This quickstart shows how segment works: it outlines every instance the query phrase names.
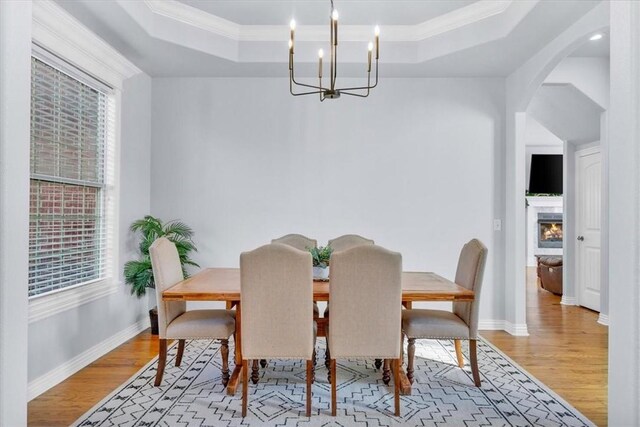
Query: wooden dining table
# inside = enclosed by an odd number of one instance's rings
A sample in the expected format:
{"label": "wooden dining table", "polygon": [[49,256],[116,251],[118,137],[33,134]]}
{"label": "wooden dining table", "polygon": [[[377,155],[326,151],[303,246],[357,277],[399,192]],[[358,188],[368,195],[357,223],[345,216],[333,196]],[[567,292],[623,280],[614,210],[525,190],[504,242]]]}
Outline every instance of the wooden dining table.
{"label": "wooden dining table", "polygon": [[[236,268],[207,268],[167,289],[162,293],[163,301],[216,301],[225,302],[228,308],[236,307],[235,366],[227,387],[228,395],[234,395],[240,382],[242,366],[242,351],[241,340],[242,328],[241,315],[240,270]],[[407,308],[411,308],[412,302],[437,301],[472,301],[474,297],[474,292],[456,284],[432,272],[402,272],[402,304]],[[314,281],[313,301],[329,301],[330,287],[330,281]],[[411,394],[411,385],[402,367],[400,373],[401,394]],[[323,336],[325,331],[326,319],[320,318],[318,322],[318,336]]]}

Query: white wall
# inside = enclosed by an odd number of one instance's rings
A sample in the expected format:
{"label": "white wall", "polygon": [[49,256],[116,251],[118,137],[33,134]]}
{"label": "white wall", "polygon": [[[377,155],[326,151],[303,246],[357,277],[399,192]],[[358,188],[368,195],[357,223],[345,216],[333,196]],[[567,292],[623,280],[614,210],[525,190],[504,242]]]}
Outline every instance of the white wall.
{"label": "white wall", "polygon": [[102,298],[33,323],[29,324],[29,349],[28,356],[30,389],[34,384],[47,383],[49,378],[58,379],[61,374],[70,372],[90,356],[82,357],[95,346],[104,346],[110,339],[138,322],[144,322],[149,316],[145,313],[147,301],[130,295],[129,288],[122,283],[122,264],[134,256],[135,244],[131,239],[128,230],[129,223],[149,213],[150,207],[150,143],[151,79],[142,73],[125,81],[122,90],[121,136],[119,178],[120,182],[119,219],[120,227],[118,256],[119,260],[118,277],[120,284],[117,292]]}
{"label": "white wall", "polygon": [[480,313],[483,319],[503,319],[502,286],[495,273],[496,238],[491,225],[498,206],[502,170],[494,155],[503,150],[504,81],[500,79],[387,79],[365,100],[347,97],[321,103],[314,97],[293,98],[289,93],[287,79],[153,79],[152,213],[166,220],[179,218],[195,228],[195,241],[200,250],[196,257],[202,266],[238,266],[239,252],[252,249],[286,233],[298,232],[318,239],[320,244],[343,233],[357,233],[374,239],[377,243],[403,253],[404,270],[431,270],[453,278],[460,249],[465,241],[478,236],[490,249]]}
{"label": "white wall", "polygon": [[0,2],[0,426],[15,426],[26,425],[27,419],[27,365],[24,356],[27,350],[27,308],[28,233],[30,109],[31,2]]}
{"label": "white wall", "polygon": [[[571,83],[605,110],[609,108],[609,82],[610,78],[609,61],[609,57],[567,57],[561,61],[545,80],[545,83],[554,84],[558,84]],[[584,43],[592,43],[589,40]]]}
{"label": "white wall", "polygon": [[640,273],[639,267],[640,241],[640,127],[638,119],[640,115],[640,83],[638,79],[640,72],[640,2],[611,2],[611,103],[608,122],[609,136],[609,235],[609,286],[609,322],[609,414],[608,423],[612,426],[640,426]]}

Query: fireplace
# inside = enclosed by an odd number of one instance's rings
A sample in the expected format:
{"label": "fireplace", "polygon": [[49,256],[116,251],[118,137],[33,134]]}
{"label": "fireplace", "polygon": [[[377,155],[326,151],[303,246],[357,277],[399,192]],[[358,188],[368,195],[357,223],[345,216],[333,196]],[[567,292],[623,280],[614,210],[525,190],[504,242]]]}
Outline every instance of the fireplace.
{"label": "fireplace", "polygon": [[538,248],[562,248],[563,232],[563,222],[562,213],[538,213]]}

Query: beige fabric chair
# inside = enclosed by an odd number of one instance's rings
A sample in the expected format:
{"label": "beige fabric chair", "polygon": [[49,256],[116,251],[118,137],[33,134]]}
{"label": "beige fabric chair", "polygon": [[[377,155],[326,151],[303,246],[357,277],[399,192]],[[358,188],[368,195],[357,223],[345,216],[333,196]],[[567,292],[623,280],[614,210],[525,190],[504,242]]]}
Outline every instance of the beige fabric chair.
{"label": "beige fabric chair", "polygon": [[248,360],[269,359],[303,359],[307,361],[307,416],[311,416],[311,385],[313,377],[313,369],[312,360],[314,351],[315,325],[313,318],[313,282],[311,254],[282,244],[272,243],[240,255],[241,283],[241,298],[240,311],[242,327],[243,379],[243,398],[242,417],[246,416],[248,387]]}
{"label": "beige fabric chair", "polygon": [[221,340],[222,370],[222,383],[226,386],[229,380],[228,357],[228,339],[235,331],[235,315],[233,311],[225,310],[196,310],[186,311],[186,302],[178,301],[162,301],[162,292],[184,279],[183,273],[177,249],[173,243],[166,238],[162,237],[155,240],[149,250],[151,259],[156,291],[159,331],[159,355],[155,386],[160,386],[166,364],[167,346],[167,339],[179,340],[178,351],[176,358],[176,366],[180,366],[183,354],[186,339],[204,339],[208,340],[217,339]]}
{"label": "beige fabric chair", "polygon": [[334,253],[331,260],[331,279],[330,302],[332,309],[328,341],[331,357],[332,415],[336,416],[336,358],[380,358],[394,360],[395,415],[400,416],[399,387],[398,373],[400,368],[401,342],[401,288],[402,258],[400,254],[374,245],[365,245]]}
{"label": "beige fabric chair", "polygon": [[408,339],[408,363],[407,376],[413,383],[415,349],[415,340],[424,338],[429,339],[454,339],[458,365],[463,368],[464,361],[461,349],[461,340],[469,340],[470,361],[475,385],[480,388],[481,384],[477,361],[478,313],[483,274],[488,250],[478,239],[474,239],[465,244],[460,254],[455,280],[458,285],[474,291],[475,295],[473,302],[459,302],[453,303],[453,312],[440,310],[420,309],[404,310],[403,315],[403,331]]}
{"label": "beige fabric chair", "polygon": [[272,239],[271,243],[279,243],[294,247],[295,248],[302,251],[306,251],[310,248],[314,248],[317,247],[317,242],[315,239],[311,239],[305,236],[298,234],[289,234],[273,240]]}
{"label": "beige fabric chair", "polygon": [[[272,239],[271,243],[279,243],[287,245],[295,248],[302,251],[308,251],[309,248],[313,248],[317,247],[317,240],[309,238],[303,235],[297,234],[289,234],[273,240]],[[318,305],[314,301],[314,318],[319,318],[319,309]],[[263,367],[267,366],[263,363]]]}
{"label": "beige fabric chair", "polygon": [[347,234],[328,241],[328,245],[336,252],[345,250],[349,249],[353,247],[364,245],[373,245],[374,241],[355,234]]}
{"label": "beige fabric chair", "polygon": [[[332,248],[334,252],[337,252],[349,249],[357,246],[368,245],[373,245],[374,241],[355,234],[347,234],[328,241],[328,245]],[[330,357],[330,352],[327,345],[327,350],[325,353],[325,365],[327,369],[329,369]],[[330,315],[330,304],[327,304],[323,313],[324,318],[328,319]],[[376,359],[375,365],[378,370],[382,364],[382,359]]]}

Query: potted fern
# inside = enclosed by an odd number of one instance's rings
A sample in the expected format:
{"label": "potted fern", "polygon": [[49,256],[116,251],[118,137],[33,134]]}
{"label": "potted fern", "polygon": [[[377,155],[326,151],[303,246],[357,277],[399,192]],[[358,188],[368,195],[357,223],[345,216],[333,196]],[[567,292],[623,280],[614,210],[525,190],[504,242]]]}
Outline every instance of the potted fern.
{"label": "potted fern", "polygon": [[[165,237],[176,245],[184,276],[188,278],[187,265],[199,267],[199,265],[190,258],[191,251],[198,251],[192,240],[193,230],[185,223],[175,220],[164,223],[158,218],[148,215],[141,219],[133,222],[130,227],[130,231],[141,236],[139,247],[141,255],[140,259],[128,261],[124,266],[124,273],[125,283],[131,285],[131,294],[141,297],[145,295],[148,288],[155,288],[149,248],[158,237]],[[157,307],[153,307],[149,312],[153,334],[158,334]]]}
{"label": "potted fern", "polygon": [[316,247],[308,249],[312,256],[313,266],[313,275],[315,280],[328,280],[329,276],[329,262],[331,254],[333,250],[329,245],[324,247]]}

